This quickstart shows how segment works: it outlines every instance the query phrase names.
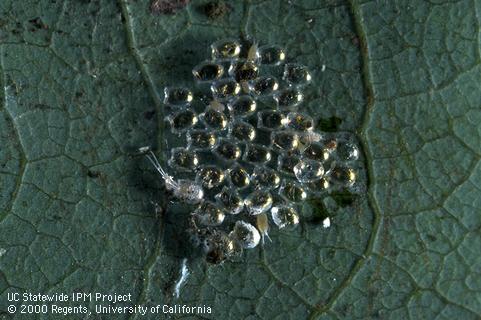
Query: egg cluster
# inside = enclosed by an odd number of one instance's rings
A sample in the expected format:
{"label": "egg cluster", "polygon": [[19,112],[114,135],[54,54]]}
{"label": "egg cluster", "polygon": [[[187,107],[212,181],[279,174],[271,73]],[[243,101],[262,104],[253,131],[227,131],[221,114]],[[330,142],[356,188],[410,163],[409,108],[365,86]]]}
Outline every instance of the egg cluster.
{"label": "egg cluster", "polygon": [[321,196],[333,189],[352,187],[356,181],[356,173],[353,164],[359,157],[359,150],[352,138],[345,133],[329,134],[316,131],[314,119],[300,109],[304,100],[303,87],[310,83],[311,75],[307,67],[296,63],[287,63],[284,48],[274,45],[258,46],[254,43],[228,39],[215,42],[211,45],[212,59],[201,63],[192,70],[202,96],[195,99],[192,91],[184,87],[166,87],[164,101],[167,115],[169,151],[167,164],[172,175],[165,172],[152,153],[149,158],[164,178],[167,188],[172,191],[177,200],[194,206],[190,219],[190,232],[194,241],[205,251],[207,261],[217,263],[241,253],[243,249],[255,248],[267,235],[270,223],[281,229],[299,224],[299,205],[310,196]]}

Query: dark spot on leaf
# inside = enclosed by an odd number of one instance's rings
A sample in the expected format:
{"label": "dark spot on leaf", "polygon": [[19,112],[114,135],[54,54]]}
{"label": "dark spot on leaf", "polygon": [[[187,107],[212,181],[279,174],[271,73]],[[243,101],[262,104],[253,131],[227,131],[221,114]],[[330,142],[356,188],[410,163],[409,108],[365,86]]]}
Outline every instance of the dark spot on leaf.
{"label": "dark spot on leaf", "polygon": [[32,19],[28,21],[33,27],[32,29],[29,29],[34,32],[35,31],[39,29],[48,29],[48,25],[47,25],[46,25],[39,17]]}
{"label": "dark spot on leaf", "polygon": [[319,131],[320,130],[326,132],[334,132],[339,130],[339,127],[342,122],[342,119],[334,116],[333,117],[327,118],[323,118],[319,119],[318,124]]}
{"label": "dark spot on leaf", "polygon": [[94,178],[100,178],[102,174],[101,173],[101,172],[96,171],[88,170],[87,175],[88,177],[96,179]]}
{"label": "dark spot on leaf", "polygon": [[151,13],[156,14],[154,15],[167,14],[174,14],[179,10],[183,8],[188,5],[190,1],[188,0],[154,0],[151,2],[150,9]]}
{"label": "dark spot on leaf", "polygon": [[354,46],[359,47],[360,45],[360,41],[358,37],[357,36],[354,36],[351,38],[351,42]]}
{"label": "dark spot on leaf", "polygon": [[430,234],[427,234],[426,236],[429,241],[433,242],[437,240],[438,239],[434,236]]}
{"label": "dark spot on leaf", "polygon": [[306,221],[311,224],[321,224],[324,219],[330,216],[330,215],[324,204],[322,200],[322,198],[314,198],[309,200],[309,204],[312,208],[313,209],[312,214],[311,216],[305,218],[305,222]]}
{"label": "dark spot on leaf", "polygon": [[223,1],[211,1],[202,6],[201,9],[206,16],[210,19],[215,20],[221,18],[227,14],[228,14],[231,9],[232,8]]}
{"label": "dark spot on leaf", "polygon": [[151,120],[154,116],[156,112],[154,111],[156,110],[152,110],[144,112],[144,114],[143,115],[146,120]]}
{"label": "dark spot on leaf", "polygon": [[35,103],[34,108],[39,109],[48,109],[49,107],[48,105],[42,104],[36,104]]}
{"label": "dark spot on leaf", "polygon": [[356,195],[352,193],[348,190],[346,189],[342,189],[344,190],[336,191],[332,193],[331,192],[331,196],[334,200],[339,206],[344,207],[352,205],[356,198]]}

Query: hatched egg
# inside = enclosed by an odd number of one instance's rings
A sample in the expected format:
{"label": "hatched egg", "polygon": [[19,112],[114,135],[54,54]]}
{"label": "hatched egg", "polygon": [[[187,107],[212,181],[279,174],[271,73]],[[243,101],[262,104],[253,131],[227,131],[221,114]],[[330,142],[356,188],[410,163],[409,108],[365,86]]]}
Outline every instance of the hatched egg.
{"label": "hatched egg", "polygon": [[250,115],[254,112],[256,111],[256,106],[257,108],[256,102],[252,97],[245,95],[239,97],[228,103],[227,107],[228,107],[230,114],[230,115],[234,117],[239,116],[241,117]]}
{"label": "hatched egg", "polygon": [[256,226],[261,235],[261,240],[263,245],[266,237],[271,241],[272,241],[269,236],[268,234],[269,228],[269,223],[267,215],[264,213],[262,213],[256,216]]}
{"label": "hatched egg", "polygon": [[226,128],[228,123],[228,119],[224,113],[213,109],[214,108],[207,107],[204,113],[200,114],[200,118],[204,124],[213,129],[221,130]]}
{"label": "hatched egg", "polygon": [[347,187],[351,186],[355,183],[356,179],[356,173],[354,169],[346,166],[335,166],[331,171],[330,175],[333,180],[337,183]]}
{"label": "hatched egg", "polygon": [[220,100],[222,99],[226,99],[230,98],[239,94],[241,90],[241,85],[234,80],[235,79],[231,79],[227,78],[229,79],[223,79],[216,81],[212,83],[211,88],[212,93],[215,98]]}
{"label": "hatched egg", "polygon": [[192,181],[184,179],[180,179],[174,186],[173,190],[174,196],[190,204],[197,204],[201,202],[204,197],[204,193],[202,187],[196,183]]}
{"label": "hatched egg", "polygon": [[239,146],[235,143],[232,142],[227,139],[220,138],[218,142],[214,149],[214,153],[218,156],[225,160],[232,161],[237,160],[240,158],[241,154],[241,150]]}
{"label": "hatched egg", "polygon": [[240,220],[235,223],[233,230],[229,235],[232,239],[234,239],[239,242],[242,247],[246,249],[250,249],[255,247],[259,244],[261,237],[257,229],[251,224],[241,220]]}
{"label": "hatched egg", "polygon": [[256,190],[247,196],[244,202],[246,208],[250,215],[256,215],[269,210],[272,205],[273,201],[272,195],[268,191],[264,190]]}
{"label": "hatched egg", "polygon": [[224,187],[221,192],[216,195],[215,198],[217,202],[220,206],[224,208],[225,212],[229,214],[235,215],[239,213],[243,210],[244,206],[244,201],[236,190]]}
{"label": "hatched egg", "polygon": [[267,168],[263,166],[256,166],[253,173],[252,178],[254,184],[258,188],[263,187],[261,188],[274,189],[279,187],[281,180],[279,174],[274,170]]}
{"label": "hatched egg", "polygon": [[296,86],[308,84],[311,80],[311,75],[307,67],[303,65],[291,63],[289,63],[285,65],[283,76],[283,80],[287,82],[291,85],[296,85]]}
{"label": "hatched egg", "polygon": [[272,156],[270,150],[262,145],[250,143],[246,145],[246,149],[244,155],[243,160],[247,162],[255,164],[259,164],[266,163],[270,161]]}
{"label": "hatched egg", "polygon": [[234,59],[238,57],[241,51],[241,47],[239,42],[235,40],[231,39],[222,39],[224,40],[219,40],[215,42],[211,45],[212,55],[212,59]]}
{"label": "hatched egg", "polygon": [[274,94],[274,98],[277,102],[277,103],[280,108],[287,109],[292,108],[297,106],[302,102],[304,97],[302,93],[299,89],[295,88],[287,88],[277,92]]}
{"label": "hatched egg", "polygon": [[278,170],[290,175],[294,175],[294,170],[295,166],[300,162],[300,158],[294,155],[286,154],[281,154],[278,158],[278,167],[277,165]]}
{"label": "hatched egg", "polygon": [[304,149],[303,154],[306,157],[313,160],[322,162],[328,160],[330,155],[330,153],[327,148],[325,148],[323,144],[317,142],[313,142]]}
{"label": "hatched egg", "polygon": [[249,174],[246,169],[245,169],[238,165],[235,165],[234,167],[228,170],[230,183],[235,187],[239,189],[242,189],[250,185],[250,178]]}
{"label": "hatched egg", "polygon": [[225,105],[222,103],[216,100],[211,100],[208,106],[210,108],[216,111],[220,112],[224,112],[225,110]]}
{"label": "hatched egg", "polygon": [[198,118],[195,112],[191,110],[184,110],[177,112],[170,116],[166,118],[170,125],[172,133],[178,133],[182,132],[191,128],[198,122]]}
{"label": "hatched egg", "polygon": [[287,126],[292,129],[300,131],[310,131],[314,129],[314,120],[310,116],[300,113],[294,112],[290,112],[287,116]]}
{"label": "hatched egg", "polygon": [[249,90],[253,92],[255,95],[262,96],[269,95],[273,93],[278,90],[279,84],[276,78],[272,77],[259,77],[249,83]]}
{"label": "hatched egg", "polygon": [[287,121],[286,117],[282,112],[273,110],[268,110],[266,111],[262,111],[258,113],[258,119],[257,124],[258,128],[260,128],[268,130],[273,130],[280,129],[286,125]]}
{"label": "hatched egg", "polygon": [[307,194],[301,184],[290,181],[288,181],[284,180],[280,187],[279,192],[280,196],[289,201],[296,202],[304,201],[307,197]]}
{"label": "hatched egg", "polygon": [[166,87],[164,90],[164,103],[171,106],[178,107],[189,105],[193,99],[193,94],[189,89],[180,87]]}
{"label": "hatched egg", "polygon": [[205,201],[199,205],[194,212],[195,217],[200,224],[207,226],[217,226],[221,224],[224,220],[225,216],[223,211],[215,204],[209,201]]}
{"label": "hatched egg", "polygon": [[285,60],[286,56],[284,49],[282,47],[274,45],[267,45],[265,46],[261,46],[259,49],[260,60],[262,64],[273,65],[279,65]]}
{"label": "hatched egg", "polygon": [[202,130],[191,130],[186,133],[187,143],[189,149],[210,149],[216,144],[217,138],[215,133],[210,131]]}
{"label": "hatched egg", "polygon": [[285,151],[291,151],[296,149],[299,145],[299,137],[297,133],[292,131],[273,131],[271,134],[271,145]]}
{"label": "hatched egg", "polygon": [[229,74],[238,82],[253,80],[257,78],[259,74],[259,70],[258,66],[254,63],[250,61],[238,61],[233,63],[229,69]]}
{"label": "hatched egg", "polygon": [[270,211],[273,222],[279,227],[277,228],[283,228],[289,226],[297,225],[299,222],[299,216],[296,209],[289,205],[281,205],[272,207]]}
{"label": "hatched egg", "polygon": [[186,149],[182,147],[177,148],[173,148],[171,151],[171,156],[168,161],[168,165],[173,168],[181,169],[186,170],[191,170],[198,166],[199,162],[198,154],[191,150]]}
{"label": "hatched egg", "polygon": [[229,136],[238,140],[243,141],[252,141],[254,140],[256,136],[256,132],[254,126],[253,126],[249,123],[242,121],[237,120],[237,121],[232,122],[229,126]]}
{"label": "hatched egg", "polygon": [[212,81],[220,79],[224,73],[224,69],[222,65],[214,62],[207,61],[201,63],[195,67],[194,67],[193,71],[192,71],[195,78],[197,80],[201,82],[208,81]]}
{"label": "hatched egg", "polygon": [[324,172],[324,168],[320,162],[308,159],[302,159],[294,168],[293,170],[296,177],[299,182],[304,183],[311,182],[319,179],[323,177]]}
{"label": "hatched egg", "polygon": [[219,186],[223,183],[225,176],[223,170],[213,165],[204,166],[197,171],[196,177],[196,181],[204,187],[208,189],[211,189],[215,187]]}

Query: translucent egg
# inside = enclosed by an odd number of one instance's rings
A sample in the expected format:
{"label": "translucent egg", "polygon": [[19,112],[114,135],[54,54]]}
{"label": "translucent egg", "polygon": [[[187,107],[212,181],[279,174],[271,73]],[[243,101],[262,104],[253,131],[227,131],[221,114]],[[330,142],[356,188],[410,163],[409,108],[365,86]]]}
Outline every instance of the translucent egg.
{"label": "translucent egg", "polygon": [[290,112],[287,116],[287,126],[292,129],[300,131],[310,131],[314,129],[314,120],[310,116],[300,113],[294,112]]}
{"label": "translucent egg", "polygon": [[261,164],[266,163],[270,161],[272,157],[271,153],[269,149],[261,145],[255,144],[247,144],[243,159],[244,161],[255,164]]}
{"label": "translucent egg", "polygon": [[222,65],[214,62],[207,61],[201,63],[195,67],[194,67],[193,71],[192,71],[195,78],[197,80],[201,82],[206,81],[212,81],[220,79],[223,75],[224,73],[224,69]]}
{"label": "translucent egg", "polygon": [[246,249],[250,249],[255,247],[259,244],[261,237],[257,229],[251,224],[241,220],[240,220],[235,223],[233,230],[229,235],[233,239],[240,243],[241,246]]}
{"label": "translucent egg", "polygon": [[225,218],[224,212],[214,203],[209,201],[205,201],[200,204],[194,212],[195,217],[200,224],[207,226],[216,226],[221,225]]}
{"label": "translucent egg", "polygon": [[221,40],[214,42],[211,46],[213,59],[230,59],[237,58],[239,55],[241,51],[241,47],[239,42],[235,40],[229,39],[223,39],[225,40]]}
{"label": "translucent egg", "polygon": [[230,188],[224,187],[221,192],[216,195],[215,198],[218,204],[224,209],[226,213],[230,214],[235,215],[239,213],[243,210],[244,206],[244,202],[238,192]]}
{"label": "translucent egg", "polygon": [[278,170],[290,175],[294,175],[294,170],[295,166],[300,162],[300,158],[294,155],[286,154],[281,154],[278,158]]}
{"label": "translucent egg", "polygon": [[212,108],[208,107],[209,108],[206,108],[205,112],[200,115],[200,118],[205,125],[213,129],[221,130],[226,128],[228,123],[228,122],[227,118],[225,114]]}
{"label": "translucent egg", "polygon": [[191,150],[186,149],[181,147],[177,148],[173,148],[171,151],[171,156],[168,162],[169,166],[173,168],[181,169],[186,170],[191,170],[198,166],[199,160],[197,153]]}
{"label": "translucent egg", "polygon": [[171,106],[178,107],[189,105],[193,99],[193,95],[191,91],[186,88],[178,87],[166,87],[164,90],[164,103]]}
{"label": "translucent egg", "polygon": [[184,110],[177,112],[170,116],[166,118],[170,125],[172,133],[178,133],[182,132],[191,128],[198,122],[198,118],[195,112],[191,110]]}
{"label": "translucent egg", "polygon": [[201,150],[210,149],[216,144],[217,138],[215,133],[204,130],[191,130],[186,133],[187,143],[189,149],[197,149]]}
{"label": "translucent egg", "polygon": [[250,178],[249,174],[246,169],[245,169],[238,165],[234,166],[228,170],[229,176],[229,180],[232,185],[233,186],[239,189],[242,189],[250,185]]}
{"label": "translucent egg", "polygon": [[242,252],[242,248],[237,242],[222,231],[217,230],[207,235],[203,243],[204,252],[206,253],[206,262],[213,264],[219,264],[223,262],[227,259],[233,256],[238,255]]}
{"label": "translucent egg", "polygon": [[214,149],[214,153],[218,156],[225,160],[230,161],[238,160],[241,156],[241,150],[238,144],[234,143],[227,139],[219,139],[218,143]]}
{"label": "translucent egg", "polygon": [[283,198],[289,201],[295,202],[299,202],[303,201],[307,198],[307,194],[301,184],[295,182],[289,181],[284,180],[280,187],[279,191],[279,195]]}
{"label": "translucent egg", "polygon": [[302,102],[304,97],[302,93],[299,89],[295,88],[288,88],[277,92],[274,94],[274,98],[277,102],[277,103],[280,108],[287,109],[292,108],[297,106]]}
{"label": "translucent egg", "polygon": [[223,170],[213,165],[208,165],[201,168],[197,171],[196,177],[196,181],[204,187],[208,189],[212,189],[212,188],[220,186],[223,182],[225,177]]}
{"label": "translucent egg", "polygon": [[308,183],[308,186],[311,191],[315,193],[321,193],[329,189],[330,185],[329,179],[328,177],[324,177],[322,178],[317,180],[311,181],[313,182]]}
{"label": "translucent egg", "polygon": [[313,160],[322,162],[328,160],[330,155],[330,153],[327,148],[325,148],[323,144],[317,142],[313,142],[304,149],[303,154],[306,157]]}
{"label": "translucent egg", "polygon": [[299,137],[297,133],[292,131],[273,131],[271,134],[271,140],[272,146],[273,146],[285,151],[291,151],[297,149],[299,145]]}
{"label": "translucent egg", "polygon": [[258,128],[260,128],[270,130],[274,130],[283,128],[287,123],[287,121],[286,117],[282,112],[273,110],[269,110],[267,111],[262,111],[258,113]]}
{"label": "translucent egg", "polygon": [[286,64],[284,70],[283,79],[291,85],[296,85],[296,86],[308,84],[311,80],[311,75],[307,67],[303,65],[290,63]]}
{"label": "translucent egg", "polygon": [[359,157],[359,150],[357,146],[353,143],[349,141],[338,141],[337,150],[336,148],[337,157],[342,161],[354,161],[358,159]]}
{"label": "translucent egg", "polygon": [[356,179],[356,171],[352,168],[345,166],[340,165],[335,167],[334,167],[331,171],[330,175],[334,182],[347,187],[351,186],[355,183]]}
{"label": "translucent egg", "polygon": [[243,141],[252,141],[255,139],[256,135],[256,131],[254,127],[250,124],[244,121],[237,120],[237,121],[232,122],[229,126],[229,136],[238,140]]}
{"label": "translucent egg", "polygon": [[318,180],[322,177],[324,173],[324,169],[321,163],[317,161],[308,159],[302,159],[293,169],[295,175],[298,181],[302,183],[312,182],[313,181]]}
{"label": "translucent egg", "polygon": [[228,103],[228,107],[230,114],[234,117],[238,116],[242,117],[250,115],[256,110],[256,102],[252,97],[245,95],[239,97]]}
{"label": "translucent egg", "polygon": [[254,184],[257,188],[274,189],[278,188],[280,184],[281,180],[279,174],[275,171],[271,169],[267,168],[263,166],[256,166],[252,175],[252,180]]}
{"label": "translucent egg", "polygon": [[267,45],[265,46],[261,46],[259,49],[260,60],[262,64],[273,65],[279,65],[285,60],[286,56],[284,49],[279,46],[271,45]]}
{"label": "translucent egg", "polygon": [[244,202],[246,210],[252,215],[256,215],[269,210],[272,205],[273,201],[272,195],[266,190],[256,190],[247,196]]}
{"label": "translucent egg", "polygon": [[239,83],[238,83],[233,79],[222,79],[212,83],[211,88],[212,93],[215,98],[221,100],[230,98],[239,94],[241,90],[241,87]]}
{"label": "translucent egg", "polygon": [[189,180],[181,179],[175,184],[173,190],[174,196],[180,199],[189,204],[197,204],[202,201],[204,197],[204,193],[202,187],[198,184],[193,181]]}
{"label": "translucent egg", "polygon": [[229,69],[229,74],[238,82],[247,81],[252,80],[257,78],[259,74],[259,70],[258,66],[254,63],[250,61],[238,61],[233,63]]}
{"label": "translucent egg", "polygon": [[270,211],[273,222],[280,228],[296,225],[299,223],[299,216],[296,210],[293,206],[287,205],[276,206],[272,207]]}
{"label": "translucent egg", "polygon": [[255,95],[262,96],[270,95],[271,94],[278,90],[279,86],[278,80],[273,77],[260,77],[250,82],[249,86],[249,90],[253,92]]}

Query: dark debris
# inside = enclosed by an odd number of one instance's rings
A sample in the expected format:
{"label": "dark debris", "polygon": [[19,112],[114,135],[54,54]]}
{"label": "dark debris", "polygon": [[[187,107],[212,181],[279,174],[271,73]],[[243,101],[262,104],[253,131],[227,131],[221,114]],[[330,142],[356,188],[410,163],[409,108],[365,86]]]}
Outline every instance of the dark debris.
{"label": "dark debris", "polygon": [[150,9],[151,13],[156,15],[167,14],[174,14],[181,9],[188,5],[190,1],[188,0],[154,0],[151,2]]}

